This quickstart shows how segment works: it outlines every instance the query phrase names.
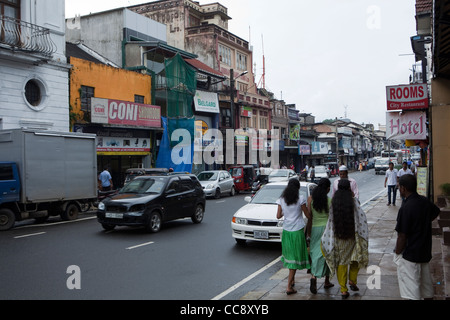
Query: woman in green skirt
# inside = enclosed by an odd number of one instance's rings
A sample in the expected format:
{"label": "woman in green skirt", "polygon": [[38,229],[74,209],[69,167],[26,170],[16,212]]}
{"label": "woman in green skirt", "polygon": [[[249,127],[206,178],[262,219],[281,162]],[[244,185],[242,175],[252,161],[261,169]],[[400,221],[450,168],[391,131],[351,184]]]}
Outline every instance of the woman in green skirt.
{"label": "woman in green skirt", "polygon": [[332,287],[335,285],[329,282],[330,271],[321,250],[321,239],[328,221],[329,209],[331,204],[331,200],[328,196],[331,184],[329,178],[322,178],[319,182],[317,187],[313,190],[312,194],[308,199],[308,210],[310,211],[312,218],[312,223],[310,241],[311,273],[312,277],[310,281],[310,289],[311,293],[316,294],[317,292],[317,278],[321,278],[325,277],[325,281],[324,288],[327,289]]}
{"label": "woman in green skirt", "polygon": [[306,201],[303,197],[299,195],[300,183],[297,179],[291,179],[280,197],[277,201],[278,206],[277,219],[281,219],[284,215],[282,242],[282,256],[281,260],[285,268],[289,269],[288,287],[285,293],[289,295],[297,292],[294,288],[296,270],[309,269],[310,266],[304,230],[305,224],[302,213],[302,210],[308,219],[310,219],[310,215],[306,205]]}

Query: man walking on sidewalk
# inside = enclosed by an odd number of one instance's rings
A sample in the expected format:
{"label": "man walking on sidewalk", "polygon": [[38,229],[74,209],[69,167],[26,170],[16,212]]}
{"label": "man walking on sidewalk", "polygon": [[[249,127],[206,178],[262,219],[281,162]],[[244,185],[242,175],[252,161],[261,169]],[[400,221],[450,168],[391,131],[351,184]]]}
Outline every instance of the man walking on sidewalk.
{"label": "man walking on sidewalk", "polygon": [[432,299],[434,295],[433,282],[429,266],[429,263],[432,257],[432,221],[437,218],[440,212],[439,208],[425,197],[421,196],[416,192],[417,186],[416,178],[412,175],[405,175],[400,178],[399,183],[400,194],[405,199],[398,213],[396,229],[398,235],[395,250],[396,255],[394,261],[397,265],[397,271],[400,293],[402,298],[415,300],[426,299]]}
{"label": "man walking on sidewalk", "polygon": [[398,173],[397,169],[394,169],[394,165],[391,161],[389,164],[389,168],[386,172],[386,176],[384,185],[385,189],[387,183],[388,191],[388,202],[387,206],[390,206],[391,202],[391,193],[393,194],[393,198],[392,203],[395,206],[396,197],[397,193],[397,177]]}

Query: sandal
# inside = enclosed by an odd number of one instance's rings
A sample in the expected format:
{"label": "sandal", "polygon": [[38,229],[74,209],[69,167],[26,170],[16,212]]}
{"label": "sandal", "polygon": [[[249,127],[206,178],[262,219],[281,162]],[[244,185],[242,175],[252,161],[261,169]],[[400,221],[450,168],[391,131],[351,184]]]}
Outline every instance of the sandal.
{"label": "sandal", "polygon": [[294,289],[293,289],[289,291],[286,291],[287,296],[288,295],[291,295],[296,293],[298,292]]}
{"label": "sandal", "polygon": [[329,284],[324,284],[324,289],[328,289],[334,287],[334,284],[332,283],[327,283]]}
{"label": "sandal", "polygon": [[347,299],[350,295],[348,291],[346,292],[341,292],[341,298],[343,299]]}
{"label": "sandal", "polygon": [[349,286],[352,291],[359,291],[359,289],[356,284],[350,283],[349,281]]}

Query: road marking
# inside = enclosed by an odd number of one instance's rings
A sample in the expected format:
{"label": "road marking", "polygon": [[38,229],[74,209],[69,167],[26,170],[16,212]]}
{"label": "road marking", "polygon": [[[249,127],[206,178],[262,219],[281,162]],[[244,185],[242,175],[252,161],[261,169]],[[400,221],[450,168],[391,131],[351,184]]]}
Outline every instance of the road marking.
{"label": "road marking", "polygon": [[154,244],[154,242],[147,242],[149,243],[145,243],[138,245],[126,248],[126,250],[130,250],[141,247],[149,245]]}
{"label": "road marking", "polygon": [[224,200],[220,200],[222,201],[216,201],[216,204],[227,202]]}
{"label": "road marking", "polygon": [[234,291],[257,276],[265,271],[280,261],[281,257],[281,256],[276,259],[259,270],[249,276],[238,283],[234,285],[222,293],[211,299],[212,300],[219,300],[223,298],[227,295]]}
{"label": "road marking", "polygon": [[39,232],[41,233],[37,233],[24,235],[14,237],[14,239],[16,239],[28,237],[41,235],[47,233],[45,232]]}
{"label": "road marking", "polygon": [[63,224],[74,223],[88,220],[97,219],[97,216],[91,216],[93,217],[80,218],[75,220],[65,221],[54,222],[41,224],[33,224],[21,226],[20,226],[14,229],[20,229],[30,228],[39,227],[46,227],[58,225]]}

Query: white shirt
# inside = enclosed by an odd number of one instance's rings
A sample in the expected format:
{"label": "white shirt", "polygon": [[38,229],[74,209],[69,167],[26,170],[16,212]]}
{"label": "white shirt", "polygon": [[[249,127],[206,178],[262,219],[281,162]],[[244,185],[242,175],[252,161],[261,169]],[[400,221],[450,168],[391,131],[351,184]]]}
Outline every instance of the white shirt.
{"label": "white shirt", "polygon": [[284,218],[283,229],[290,232],[299,231],[305,227],[305,223],[303,217],[301,206],[307,202],[301,195],[298,202],[292,205],[288,206],[283,198],[277,199],[276,203],[281,206]]}
{"label": "white shirt", "polygon": [[389,186],[396,185],[397,183],[397,176],[398,172],[397,169],[393,169],[393,170],[388,169],[386,172],[387,181],[387,185]]}
{"label": "white shirt", "polygon": [[407,168],[405,171],[403,168],[399,170],[397,175],[399,178],[404,175],[408,174],[413,175],[412,171],[410,170],[412,169]]}
{"label": "white shirt", "polygon": [[[356,180],[355,180],[352,178],[348,178],[348,179],[350,183],[351,189],[353,191],[355,199],[359,199],[359,191]],[[333,183],[332,195],[333,197],[335,193],[338,189],[338,186],[340,178],[338,179],[336,179]]]}

